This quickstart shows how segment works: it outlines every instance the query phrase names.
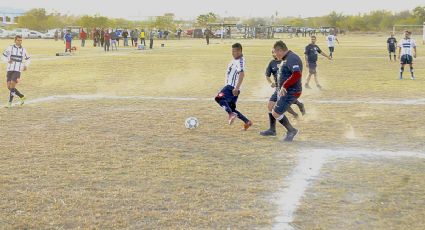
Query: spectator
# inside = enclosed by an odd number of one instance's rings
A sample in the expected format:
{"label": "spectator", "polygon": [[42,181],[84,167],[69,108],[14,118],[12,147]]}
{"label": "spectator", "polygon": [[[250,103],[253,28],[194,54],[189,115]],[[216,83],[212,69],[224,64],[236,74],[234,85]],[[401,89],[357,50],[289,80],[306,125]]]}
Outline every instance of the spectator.
{"label": "spectator", "polygon": [[117,49],[117,36],[115,31],[113,29],[110,34],[111,45],[111,49],[113,52],[114,48],[114,46],[116,51]]}
{"label": "spectator", "polygon": [[81,47],[85,47],[85,42],[87,38],[87,33],[83,30],[85,29],[81,29],[80,35],[81,43]]}
{"label": "spectator", "polygon": [[104,41],[104,45],[103,45],[105,52],[108,51],[109,51],[110,45],[111,36],[110,35],[108,31],[109,30],[104,31],[102,30],[104,35],[103,37]]}
{"label": "spectator", "polygon": [[149,34],[150,42],[150,49],[153,49],[154,36],[154,32],[152,29]]}
{"label": "spectator", "polygon": [[100,36],[100,43],[102,47],[104,47],[105,39],[105,30],[103,29],[101,29]]}
{"label": "spectator", "polygon": [[124,41],[124,46],[128,46],[128,38],[129,34],[127,29],[125,30],[124,30],[122,34]]}
{"label": "spectator", "polygon": [[72,45],[71,47],[72,40],[72,36],[71,31],[67,31],[67,32],[64,37],[64,40],[66,44],[65,53],[69,50],[70,54],[72,51]]}
{"label": "spectator", "polygon": [[137,47],[138,43],[138,40],[139,32],[137,28],[134,32],[133,38],[134,42],[134,46]]}
{"label": "spectator", "polygon": [[140,33],[140,44],[144,43],[142,44],[145,46],[146,46],[146,42],[145,41],[146,35],[144,29],[142,29]]}

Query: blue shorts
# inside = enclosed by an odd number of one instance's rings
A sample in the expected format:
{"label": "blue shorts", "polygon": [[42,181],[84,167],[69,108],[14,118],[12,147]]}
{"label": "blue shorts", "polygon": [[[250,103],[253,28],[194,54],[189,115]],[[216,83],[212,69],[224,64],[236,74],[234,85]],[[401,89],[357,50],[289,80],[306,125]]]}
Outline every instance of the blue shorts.
{"label": "blue shorts", "polygon": [[236,105],[238,98],[238,96],[234,96],[232,91],[234,90],[234,87],[229,85],[227,85],[219,92],[215,99],[217,101],[224,99],[225,100],[230,104],[234,104]]}
{"label": "blue shorts", "polygon": [[277,102],[278,100],[278,91],[275,91],[271,97],[270,97],[269,101],[272,102]]}
{"label": "blue shorts", "polygon": [[400,61],[401,59],[401,63],[402,65],[409,64],[409,65],[413,64],[413,57],[411,55],[405,54],[406,55],[402,55]]}
{"label": "blue shorts", "polygon": [[284,114],[289,108],[293,104],[297,101],[298,97],[295,96],[295,95],[287,93],[285,96],[278,98],[278,100],[276,103],[274,110],[275,113],[280,114]]}

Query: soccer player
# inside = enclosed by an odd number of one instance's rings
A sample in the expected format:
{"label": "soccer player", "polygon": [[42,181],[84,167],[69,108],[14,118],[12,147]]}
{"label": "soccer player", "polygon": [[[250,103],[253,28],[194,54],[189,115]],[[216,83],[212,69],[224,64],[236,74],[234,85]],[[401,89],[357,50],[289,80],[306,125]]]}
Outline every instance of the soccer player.
{"label": "soccer player", "polygon": [[312,76],[314,76],[314,79],[316,83],[317,88],[322,89],[322,88],[318,80],[317,73],[317,66],[318,54],[320,54],[325,57],[331,60],[331,57],[324,53],[316,44],[317,39],[315,35],[311,36],[311,42],[305,49],[305,53],[306,67],[309,68],[309,75],[305,84],[305,88],[310,89],[309,83]]}
{"label": "soccer player", "polygon": [[85,29],[81,29],[80,35],[81,43],[81,47],[85,47],[85,43],[87,38],[87,33],[83,30]]}
{"label": "soccer player", "polygon": [[330,52],[330,57],[333,58],[333,54],[335,50],[335,43],[336,41],[339,45],[339,41],[336,36],[334,32],[331,32],[330,35],[327,36],[328,47]]}
{"label": "soccer player", "polygon": [[103,45],[105,53],[107,51],[109,51],[111,43],[110,44],[111,40],[111,37],[109,32],[108,31],[107,29],[105,32],[104,30],[104,45]]}
{"label": "soccer player", "polygon": [[[265,136],[275,136],[276,134],[276,119],[272,116],[272,111],[278,99],[278,90],[277,86],[278,84],[279,86],[278,81],[284,81],[285,79],[279,77],[279,67],[283,60],[279,60],[276,56],[273,49],[272,49],[272,53],[273,59],[269,64],[266,70],[266,79],[270,85],[271,87],[276,89],[272,96],[270,97],[268,105],[270,127],[268,130],[260,132],[260,135]],[[303,115],[305,114],[305,109],[303,104],[297,100],[295,102],[298,106]],[[292,114],[295,118],[299,118],[297,117],[299,116],[290,106],[287,111]],[[271,75],[273,75],[273,80],[272,82]]]}
{"label": "soccer player", "polygon": [[[117,50],[117,36],[115,31],[113,30],[112,29],[110,33],[111,49],[113,52],[115,46],[115,50]],[[105,39],[106,41],[106,36]]]}
{"label": "soccer player", "polygon": [[394,55],[394,61],[398,60],[397,59],[396,50],[397,41],[396,38],[395,38],[393,33],[392,32],[390,36],[387,40],[387,47],[389,54],[390,61],[392,61],[392,55]]}
{"label": "soccer player", "polygon": [[238,43],[232,44],[232,50],[233,60],[229,64],[227,69],[225,82],[226,86],[221,90],[215,98],[215,100],[228,114],[228,124],[232,125],[235,119],[238,118],[244,122],[244,131],[248,130],[253,124],[252,122],[236,109],[236,105],[240,92],[241,86],[243,82],[245,75],[245,60],[243,56],[242,49],[242,45]]}
{"label": "soccer player", "polygon": [[417,54],[416,43],[414,39],[411,39],[411,32],[407,31],[405,31],[405,38],[401,40],[398,46],[399,50],[398,51],[401,62],[400,76],[400,80],[403,79],[403,74],[405,65],[407,64],[410,66],[411,78],[413,80],[415,79],[413,65],[413,58],[416,58]]}
{"label": "soccer player", "polygon": [[[287,130],[287,136],[282,140],[289,142],[293,141],[293,140],[298,133],[298,130],[293,127],[284,113],[287,112],[289,107],[301,96],[302,92],[302,79],[303,64],[301,58],[293,52],[289,50],[286,44],[282,41],[275,42],[274,48],[276,56],[279,60],[283,60],[280,67],[279,72],[278,91],[278,100],[272,112],[273,117],[281,123]],[[272,136],[274,134],[270,133],[268,136]],[[287,79],[283,81],[281,79]]]}
{"label": "soccer player", "polygon": [[10,46],[4,51],[2,59],[7,63],[7,87],[10,92],[8,105],[7,103],[6,107],[8,108],[12,107],[12,104],[14,96],[18,96],[20,99],[20,103],[22,106],[25,102],[25,98],[23,94],[19,92],[19,90],[15,88],[21,76],[21,71],[26,71],[29,66],[31,62],[30,57],[25,48],[22,47],[22,36],[18,35],[15,38],[15,44]]}

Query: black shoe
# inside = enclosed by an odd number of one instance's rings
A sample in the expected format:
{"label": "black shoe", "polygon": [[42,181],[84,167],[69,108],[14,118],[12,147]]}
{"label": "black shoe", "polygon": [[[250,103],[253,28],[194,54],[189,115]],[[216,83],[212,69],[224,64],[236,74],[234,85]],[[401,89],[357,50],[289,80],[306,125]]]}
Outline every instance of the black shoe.
{"label": "black shoe", "polygon": [[293,140],[297,135],[299,131],[296,129],[292,130],[294,131],[288,131],[287,135],[286,136],[283,141],[288,142],[292,142]]}
{"label": "black shoe", "polygon": [[299,106],[299,108],[303,116],[306,114],[306,111],[303,103],[300,103]]}
{"label": "black shoe", "polygon": [[263,136],[276,136],[276,131],[271,129],[270,129],[260,132],[260,135]]}

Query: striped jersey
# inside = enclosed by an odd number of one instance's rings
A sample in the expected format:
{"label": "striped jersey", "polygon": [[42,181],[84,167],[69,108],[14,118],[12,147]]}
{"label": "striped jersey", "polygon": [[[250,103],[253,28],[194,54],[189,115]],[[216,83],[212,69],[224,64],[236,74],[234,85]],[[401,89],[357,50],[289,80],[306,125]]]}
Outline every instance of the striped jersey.
{"label": "striped jersey", "polygon": [[235,87],[237,84],[239,80],[240,73],[244,72],[246,67],[245,66],[245,60],[243,56],[240,57],[240,58],[232,60],[229,64],[227,69],[226,76],[225,84],[228,85]]}
{"label": "striped jersey", "polygon": [[399,42],[398,47],[402,48],[401,49],[401,55],[413,55],[413,48],[417,47],[416,46],[416,43],[414,39],[403,39]]}
{"label": "striped jersey", "polygon": [[7,62],[7,71],[15,71],[20,72],[23,70],[24,66],[28,67],[30,64],[30,57],[25,48],[21,47],[23,46],[18,47],[15,45],[11,45],[4,51],[2,59],[6,62]]}

